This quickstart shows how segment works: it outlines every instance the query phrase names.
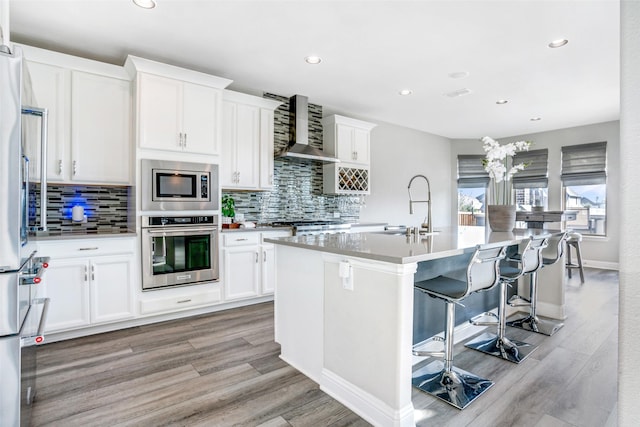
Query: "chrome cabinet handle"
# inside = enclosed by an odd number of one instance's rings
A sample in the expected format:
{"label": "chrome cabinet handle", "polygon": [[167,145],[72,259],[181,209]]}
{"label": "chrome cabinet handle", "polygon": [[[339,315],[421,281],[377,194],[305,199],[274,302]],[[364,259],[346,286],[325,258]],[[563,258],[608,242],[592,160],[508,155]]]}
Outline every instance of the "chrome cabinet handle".
{"label": "chrome cabinet handle", "polygon": [[178,304],[191,302],[193,300],[189,299],[184,299],[186,300],[180,300],[176,302]]}
{"label": "chrome cabinet handle", "polygon": [[255,252],[256,257],[256,261],[254,262],[258,263],[259,261],[259,253],[257,252]]}
{"label": "chrome cabinet handle", "polygon": [[246,241],[249,239],[247,238],[237,238],[236,241]]}
{"label": "chrome cabinet handle", "polygon": [[77,173],[77,161],[75,160],[73,160],[72,164],[73,172],[74,177]]}
{"label": "chrome cabinet handle", "polygon": [[84,281],[87,282],[88,280],[88,270],[86,265],[85,264],[84,271]]}
{"label": "chrome cabinet handle", "polygon": [[179,134],[179,141],[178,145],[181,147],[185,146],[183,144],[183,134],[181,131]]}
{"label": "chrome cabinet handle", "polygon": [[58,162],[58,175],[62,175],[63,171],[63,162],[64,161],[60,160]]}
{"label": "chrome cabinet handle", "polygon": [[267,255],[266,251],[263,251],[263,262],[265,263],[267,262],[266,253]]}
{"label": "chrome cabinet handle", "polygon": [[95,264],[91,264],[91,280],[94,281],[95,279]]}
{"label": "chrome cabinet handle", "polygon": [[184,143],[183,148],[186,148],[187,146],[187,138],[188,134],[186,133],[184,133]]}
{"label": "chrome cabinet handle", "polygon": [[97,250],[100,248],[98,247],[84,247],[82,248],[77,249],[80,251],[90,251]]}

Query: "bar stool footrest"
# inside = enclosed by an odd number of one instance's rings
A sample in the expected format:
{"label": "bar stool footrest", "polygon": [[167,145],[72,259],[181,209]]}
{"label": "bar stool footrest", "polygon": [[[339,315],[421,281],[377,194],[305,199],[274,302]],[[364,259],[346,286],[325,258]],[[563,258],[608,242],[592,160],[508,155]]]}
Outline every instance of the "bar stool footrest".
{"label": "bar stool footrest", "polygon": [[[414,356],[425,357],[444,357],[445,355],[444,350],[418,350],[415,345],[412,349],[412,353]],[[423,346],[429,343],[434,342],[444,342],[444,338],[438,336],[434,336],[420,343],[419,346]]]}
{"label": "bar stool footrest", "polygon": [[514,295],[508,300],[507,304],[512,307],[531,306],[531,302],[527,299],[518,295]]}
{"label": "bar stool footrest", "polygon": [[519,363],[528,357],[531,353],[537,349],[537,346],[524,342],[503,337],[501,340],[496,334],[484,333],[464,345],[467,347],[515,363]]}
{"label": "bar stool footrest", "polygon": [[528,315],[528,316],[510,321],[507,322],[507,326],[514,327],[546,335],[551,336],[561,328],[564,326],[564,323],[558,320],[546,319],[542,319],[537,316],[532,316]]}
{"label": "bar stool footrest", "polygon": [[[499,323],[499,319],[498,315],[492,312],[484,312],[473,317],[469,319],[469,323],[473,324],[475,326],[497,326]],[[485,321],[480,320],[488,317],[494,320]]]}
{"label": "bar stool footrest", "polygon": [[444,370],[444,364],[441,360],[436,360],[424,366],[413,372],[412,379],[413,386],[446,402],[459,409],[463,409],[467,406],[492,386],[495,384],[491,381],[477,376],[473,374],[453,366],[450,371]]}

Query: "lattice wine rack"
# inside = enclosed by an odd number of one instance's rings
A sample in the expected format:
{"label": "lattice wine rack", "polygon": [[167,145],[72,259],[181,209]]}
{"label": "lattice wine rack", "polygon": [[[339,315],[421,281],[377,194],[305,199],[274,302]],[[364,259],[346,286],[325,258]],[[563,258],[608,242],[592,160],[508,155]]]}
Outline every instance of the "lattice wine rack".
{"label": "lattice wine rack", "polygon": [[367,169],[363,169],[343,167],[339,167],[338,172],[338,190],[342,191],[365,192],[369,192],[369,172]]}

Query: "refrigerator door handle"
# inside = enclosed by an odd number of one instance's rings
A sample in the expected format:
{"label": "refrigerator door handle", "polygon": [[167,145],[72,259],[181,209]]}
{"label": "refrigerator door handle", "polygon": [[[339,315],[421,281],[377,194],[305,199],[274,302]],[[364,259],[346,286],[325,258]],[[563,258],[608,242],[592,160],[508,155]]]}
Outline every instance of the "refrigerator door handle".
{"label": "refrigerator door handle", "polygon": [[[47,223],[47,166],[48,144],[48,110],[45,108],[30,107],[22,106],[22,114],[36,116],[41,119],[40,150],[40,216],[39,225],[34,227],[34,231],[47,231],[48,228]],[[27,198],[27,207],[29,202]]]}

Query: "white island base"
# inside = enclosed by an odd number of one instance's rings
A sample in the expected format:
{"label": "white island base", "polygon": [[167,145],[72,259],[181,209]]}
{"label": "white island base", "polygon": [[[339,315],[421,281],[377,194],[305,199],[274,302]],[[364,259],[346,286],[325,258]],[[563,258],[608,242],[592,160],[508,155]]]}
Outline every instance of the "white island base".
{"label": "white island base", "polygon": [[[448,244],[460,247],[439,251],[430,244],[405,242],[403,236],[384,236],[369,234],[351,235],[321,241],[295,237],[270,241],[276,243],[277,259],[277,281],[275,295],[275,339],[281,346],[281,358],[320,385],[321,389],[375,426],[414,426],[414,409],[411,399],[412,352],[414,277],[419,262],[428,261],[437,262],[473,251],[474,244]],[[563,318],[563,294],[560,287],[560,292],[541,293],[546,299],[542,315],[557,318]],[[365,251],[380,244],[394,250],[393,245],[399,241],[406,245],[407,255],[396,259]],[[519,243],[524,236],[507,238],[513,244]],[[540,286],[541,291],[557,286]],[[450,262],[445,262],[443,268],[450,268]],[[442,235],[441,240],[455,240]],[[541,282],[547,280],[541,275]]]}

